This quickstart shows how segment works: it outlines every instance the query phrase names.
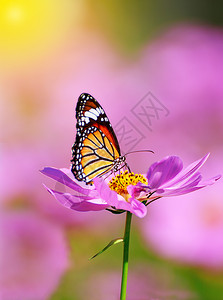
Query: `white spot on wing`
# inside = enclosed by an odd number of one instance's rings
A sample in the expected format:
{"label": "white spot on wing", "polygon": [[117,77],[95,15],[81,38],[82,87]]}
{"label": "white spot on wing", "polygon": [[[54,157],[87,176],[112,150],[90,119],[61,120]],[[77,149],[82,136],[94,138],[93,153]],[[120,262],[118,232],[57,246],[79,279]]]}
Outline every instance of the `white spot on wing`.
{"label": "white spot on wing", "polygon": [[95,108],[91,108],[89,111],[93,113],[97,116],[99,116],[100,112],[99,108],[93,109]]}
{"label": "white spot on wing", "polygon": [[91,120],[87,117],[85,117],[85,121],[87,125],[90,121]]}
{"label": "white spot on wing", "polygon": [[96,111],[94,109],[90,109],[90,110],[85,112],[85,117],[88,117],[94,119],[96,121],[98,116],[98,112],[97,115],[93,112]]}
{"label": "white spot on wing", "polygon": [[96,113],[99,115],[102,113],[100,108],[98,106],[96,109]]}

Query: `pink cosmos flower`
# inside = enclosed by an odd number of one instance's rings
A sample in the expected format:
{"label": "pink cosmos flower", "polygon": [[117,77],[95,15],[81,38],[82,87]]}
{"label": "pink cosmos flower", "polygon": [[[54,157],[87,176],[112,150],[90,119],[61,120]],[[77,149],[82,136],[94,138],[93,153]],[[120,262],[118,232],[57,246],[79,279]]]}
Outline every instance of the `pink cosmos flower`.
{"label": "pink cosmos flower", "polygon": [[31,212],[24,211],[14,212],[1,212],[0,221],[1,234],[0,237],[0,267],[1,271],[0,276],[0,298],[6,300],[44,300],[48,299],[57,288],[61,278],[67,269],[69,264],[68,259],[68,249],[64,233],[60,228]]}
{"label": "pink cosmos flower", "polygon": [[143,175],[125,172],[111,179],[108,183],[101,178],[95,178],[93,187],[86,186],[82,186],[76,182],[73,175],[70,170],[64,169],[57,169],[49,167],[44,168],[41,172],[51,178],[71,189],[73,192],[60,192],[46,187],[49,192],[64,206],[70,209],[81,211],[97,211],[106,209],[116,213],[122,212],[127,210],[141,218],[145,216],[147,212],[146,206],[153,200],[165,196],[175,196],[188,193],[212,184],[221,177],[217,176],[202,182],[202,177],[198,170],[205,162],[210,154],[207,155],[183,169],[183,164],[181,159],[176,156],[169,156],[158,162],[152,164],[147,173],[147,181]]}

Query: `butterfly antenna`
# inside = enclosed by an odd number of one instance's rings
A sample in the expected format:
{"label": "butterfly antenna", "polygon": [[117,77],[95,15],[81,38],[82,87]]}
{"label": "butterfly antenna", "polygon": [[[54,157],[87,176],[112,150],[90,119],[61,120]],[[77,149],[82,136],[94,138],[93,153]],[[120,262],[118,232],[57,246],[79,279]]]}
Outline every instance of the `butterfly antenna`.
{"label": "butterfly antenna", "polygon": [[129,154],[140,152],[149,152],[154,154],[154,151],[150,150],[135,150],[137,151],[132,151],[125,153],[124,157],[125,156]]}
{"label": "butterfly antenna", "polygon": [[129,167],[127,163],[125,163],[125,167],[127,168],[129,173],[131,173],[130,167]]}
{"label": "butterfly antenna", "polygon": [[[154,154],[154,151],[150,150],[135,150],[137,151],[132,151],[128,152],[124,155],[122,156],[126,157],[126,155],[139,152],[150,152]],[[131,171],[129,165],[127,163],[126,161],[124,167],[126,167],[127,168],[129,173],[131,173]]]}

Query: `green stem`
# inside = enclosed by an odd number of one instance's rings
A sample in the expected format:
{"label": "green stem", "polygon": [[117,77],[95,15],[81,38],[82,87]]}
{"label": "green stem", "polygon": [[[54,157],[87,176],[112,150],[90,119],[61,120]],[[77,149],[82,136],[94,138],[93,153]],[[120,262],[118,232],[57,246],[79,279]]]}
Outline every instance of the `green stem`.
{"label": "green stem", "polygon": [[120,300],[125,300],[126,298],[127,281],[128,271],[128,266],[129,248],[130,230],[132,215],[130,212],[127,212],[126,217],[125,230],[123,244],[124,242],[123,255],[123,261],[122,278],[121,287]]}

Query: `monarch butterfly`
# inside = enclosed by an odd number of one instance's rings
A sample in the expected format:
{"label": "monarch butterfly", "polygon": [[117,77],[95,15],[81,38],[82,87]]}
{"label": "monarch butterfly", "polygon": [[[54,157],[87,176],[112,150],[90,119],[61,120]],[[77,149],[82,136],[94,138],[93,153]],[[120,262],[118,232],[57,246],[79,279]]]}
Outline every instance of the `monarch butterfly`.
{"label": "monarch butterfly", "polygon": [[77,131],[76,136],[76,140],[72,148],[72,161],[71,159],[72,166],[71,170],[77,180],[83,181],[87,184],[92,183],[93,178],[101,176],[109,172],[115,172],[124,167],[129,168],[125,160],[125,156],[121,156],[119,144],[116,136],[107,116],[99,103],[90,94],[82,93],[79,97],[76,108],[76,116],[77,122],[76,127]]}

